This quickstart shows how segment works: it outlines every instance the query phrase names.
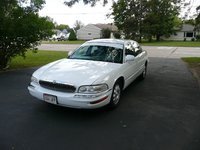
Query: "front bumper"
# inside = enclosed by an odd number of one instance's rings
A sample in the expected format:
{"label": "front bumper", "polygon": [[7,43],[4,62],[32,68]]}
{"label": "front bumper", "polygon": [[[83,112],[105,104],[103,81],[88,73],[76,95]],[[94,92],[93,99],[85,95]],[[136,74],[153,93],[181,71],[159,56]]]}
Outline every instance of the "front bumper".
{"label": "front bumper", "polygon": [[47,89],[44,88],[38,85],[36,85],[30,84],[28,87],[29,92],[32,96],[44,101],[44,97],[43,99],[44,94],[46,94],[53,95],[57,97],[57,105],[74,108],[93,109],[105,106],[106,105],[110,102],[112,91],[111,89],[103,93],[94,94],[90,94],[72,93],[67,93],[55,91]]}

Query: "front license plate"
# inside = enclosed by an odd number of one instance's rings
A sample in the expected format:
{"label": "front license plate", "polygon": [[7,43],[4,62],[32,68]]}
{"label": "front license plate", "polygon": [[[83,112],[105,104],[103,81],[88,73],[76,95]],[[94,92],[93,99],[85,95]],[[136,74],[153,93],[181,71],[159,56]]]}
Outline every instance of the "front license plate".
{"label": "front license plate", "polygon": [[52,104],[57,104],[57,97],[53,95],[45,94],[43,96],[44,101],[45,101]]}

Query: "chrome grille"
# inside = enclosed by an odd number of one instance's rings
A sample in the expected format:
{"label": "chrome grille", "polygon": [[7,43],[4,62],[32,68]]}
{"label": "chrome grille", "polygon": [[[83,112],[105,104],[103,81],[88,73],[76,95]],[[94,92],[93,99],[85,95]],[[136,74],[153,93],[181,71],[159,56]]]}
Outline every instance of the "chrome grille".
{"label": "chrome grille", "polygon": [[65,92],[70,93],[74,93],[76,89],[74,86],[66,84],[57,83],[46,81],[40,80],[39,82],[40,86],[42,86],[44,88],[56,91]]}

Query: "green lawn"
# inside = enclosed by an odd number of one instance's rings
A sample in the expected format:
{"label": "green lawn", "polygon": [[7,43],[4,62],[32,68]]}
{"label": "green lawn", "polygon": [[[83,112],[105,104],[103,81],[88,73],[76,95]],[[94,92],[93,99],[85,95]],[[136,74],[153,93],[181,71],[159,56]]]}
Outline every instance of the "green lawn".
{"label": "green lawn", "polygon": [[200,42],[196,42],[195,40],[195,42],[191,41],[162,41],[158,42],[155,41],[151,42],[142,42],[141,45],[146,46],[166,46],[181,47],[200,47]]}
{"label": "green lawn", "polygon": [[188,65],[188,66],[196,79],[198,80],[199,84],[200,87],[200,57],[189,57],[187,58],[182,58],[182,60],[186,62]]}
{"label": "green lawn", "polygon": [[23,57],[18,56],[14,58],[11,62],[9,70],[10,69],[15,69],[31,67],[41,66],[48,63],[59,59],[66,58],[67,56],[67,52],[53,51],[42,51],[38,50],[37,53],[33,53],[32,51],[28,51],[26,55],[26,56],[25,60]]}
{"label": "green lawn", "polygon": [[82,44],[86,41],[78,40],[76,41],[42,41],[42,44]]}
{"label": "green lawn", "polygon": [[199,64],[200,62],[200,57],[186,57],[181,59],[190,64]]}

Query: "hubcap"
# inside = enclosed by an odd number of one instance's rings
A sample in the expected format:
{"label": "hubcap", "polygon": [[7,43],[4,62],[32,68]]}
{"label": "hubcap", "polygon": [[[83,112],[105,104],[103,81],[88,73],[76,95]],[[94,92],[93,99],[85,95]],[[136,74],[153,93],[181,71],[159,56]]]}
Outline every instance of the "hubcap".
{"label": "hubcap", "polygon": [[117,85],[115,85],[113,93],[113,103],[116,104],[119,102],[121,91],[120,87],[117,83]]}

